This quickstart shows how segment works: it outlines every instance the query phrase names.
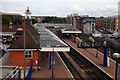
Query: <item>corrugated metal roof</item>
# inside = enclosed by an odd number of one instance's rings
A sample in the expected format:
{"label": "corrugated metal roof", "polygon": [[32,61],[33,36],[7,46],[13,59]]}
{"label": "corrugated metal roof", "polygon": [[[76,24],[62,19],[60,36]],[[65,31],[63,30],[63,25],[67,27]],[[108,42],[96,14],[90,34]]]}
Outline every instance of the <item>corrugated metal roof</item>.
{"label": "corrugated metal roof", "polygon": [[[49,30],[42,26],[36,26],[36,27],[38,30],[40,34],[40,43],[41,49],[43,47],[68,47],[67,44],[66,44],[54,34]],[[58,45],[59,45],[60,46],[58,46]]]}

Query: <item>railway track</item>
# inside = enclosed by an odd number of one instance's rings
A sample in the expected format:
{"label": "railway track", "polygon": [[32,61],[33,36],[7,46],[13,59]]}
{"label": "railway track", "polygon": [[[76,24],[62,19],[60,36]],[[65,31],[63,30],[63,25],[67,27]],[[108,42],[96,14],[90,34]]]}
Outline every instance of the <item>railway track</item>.
{"label": "railway track", "polygon": [[[71,48],[71,51],[67,53],[59,53],[62,58],[66,58],[67,60],[68,61],[69,61],[69,65],[70,63],[72,67],[67,67],[70,69],[73,68],[74,70],[74,71],[72,71],[70,70],[73,75],[75,78],[75,79],[86,80],[112,80],[112,79],[100,70],[96,67],[90,62],[79,54],[78,52]],[[79,75],[79,78],[75,76],[77,75],[76,74],[75,74],[72,72],[76,71],[77,74],[78,77]],[[67,63],[68,65],[68,62],[66,62],[64,63],[68,66]]]}
{"label": "railway track", "polygon": [[[69,55],[78,63],[79,66],[81,66],[81,68],[83,68],[83,70],[85,70],[85,71],[91,77],[91,79],[93,79],[93,80],[111,80],[111,78],[109,77],[104,73],[96,67],[93,64],[83,57],[78,52],[73,49],[71,49],[71,51],[69,52]],[[81,66],[82,65],[82,66]]]}
{"label": "railway track", "polygon": [[84,80],[80,75],[78,71],[77,71],[75,67],[74,69],[74,66],[72,64],[66,57],[63,53],[64,52],[60,52],[58,53],[63,60],[65,64],[66,64],[73,76],[74,76],[75,80]]}

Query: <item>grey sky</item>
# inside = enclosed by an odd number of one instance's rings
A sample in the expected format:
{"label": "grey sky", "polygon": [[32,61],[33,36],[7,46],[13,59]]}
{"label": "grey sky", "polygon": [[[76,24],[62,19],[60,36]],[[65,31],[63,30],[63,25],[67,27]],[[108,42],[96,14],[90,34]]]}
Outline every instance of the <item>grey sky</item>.
{"label": "grey sky", "polygon": [[19,13],[24,14],[25,11],[27,6],[30,7],[31,12],[32,10],[32,15],[46,15],[44,16],[48,15],[61,16],[67,16],[67,14],[74,13],[78,13],[82,15],[99,16],[112,16],[117,15],[118,11],[118,1],[120,0],[88,0],[90,1],[86,0],[22,0],[18,1],[14,0],[2,0],[2,9],[1,7],[0,11],[9,12],[21,12]]}

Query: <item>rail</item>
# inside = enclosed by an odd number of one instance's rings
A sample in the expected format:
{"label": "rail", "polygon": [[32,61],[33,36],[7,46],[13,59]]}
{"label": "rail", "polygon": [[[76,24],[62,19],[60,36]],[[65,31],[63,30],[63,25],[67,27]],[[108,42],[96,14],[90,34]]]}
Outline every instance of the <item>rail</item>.
{"label": "rail", "polygon": [[11,78],[14,79],[14,78],[19,79],[21,78],[20,71],[22,70],[17,66],[0,66],[2,73],[1,77],[2,79],[3,80],[7,80]]}

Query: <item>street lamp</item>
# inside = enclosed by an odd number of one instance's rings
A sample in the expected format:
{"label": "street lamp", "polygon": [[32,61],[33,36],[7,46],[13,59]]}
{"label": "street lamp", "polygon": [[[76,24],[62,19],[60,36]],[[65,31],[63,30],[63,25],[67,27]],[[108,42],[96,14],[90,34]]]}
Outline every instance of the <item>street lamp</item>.
{"label": "street lamp", "polygon": [[120,54],[116,53],[113,53],[113,57],[116,59],[116,63],[115,76],[115,80],[118,80],[118,58],[120,58]]}
{"label": "street lamp", "polygon": [[[24,80],[25,80],[26,76],[26,56],[25,58],[26,50],[25,52],[26,44],[25,38],[26,28],[26,21],[24,21]],[[29,20],[31,18],[30,14],[31,16],[31,10],[30,12],[29,7],[27,7],[27,11],[26,9],[25,14],[26,14],[25,19],[26,19],[28,24]]]}
{"label": "street lamp", "polygon": [[27,10],[25,12],[26,16],[25,17],[27,20],[28,22],[30,18],[31,20],[31,14],[32,14],[30,10],[29,11],[29,7],[27,7]]}

